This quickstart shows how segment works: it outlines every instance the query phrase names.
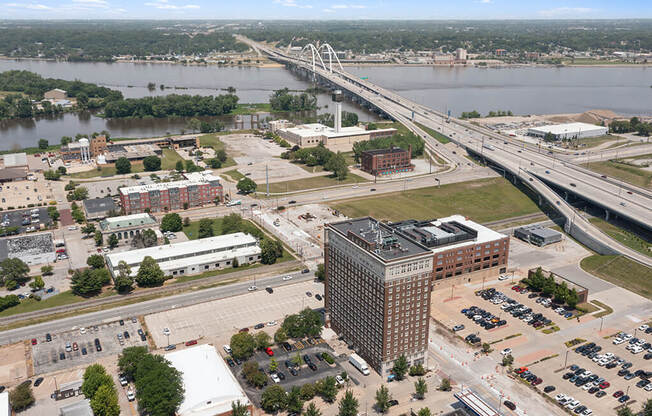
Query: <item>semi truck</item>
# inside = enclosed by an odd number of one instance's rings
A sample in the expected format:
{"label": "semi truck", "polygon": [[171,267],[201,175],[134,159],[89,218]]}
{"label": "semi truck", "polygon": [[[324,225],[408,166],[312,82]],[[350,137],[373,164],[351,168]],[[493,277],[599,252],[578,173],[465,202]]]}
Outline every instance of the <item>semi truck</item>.
{"label": "semi truck", "polygon": [[352,354],[351,354],[349,358],[349,362],[356,368],[364,375],[369,375],[370,373],[368,366],[365,360],[363,359],[358,355],[354,353]]}

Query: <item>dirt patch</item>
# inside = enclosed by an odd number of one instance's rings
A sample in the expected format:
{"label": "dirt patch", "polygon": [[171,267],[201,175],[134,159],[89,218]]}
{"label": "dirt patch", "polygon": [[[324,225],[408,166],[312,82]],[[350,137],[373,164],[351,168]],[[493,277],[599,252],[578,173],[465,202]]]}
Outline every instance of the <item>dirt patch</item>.
{"label": "dirt patch", "polygon": [[62,226],[67,226],[72,225],[75,223],[72,217],[70,209],[63,209],[59,211],[60,213],[60,219]]}
{"label": "dirt patch", "polygon": [[18,343],[0,347],[0,356],[2,356],[2,360],[0,362],[0,385],[12,385],[28,377],[28,368],[25,345],[22,343]]}
{"label": "dirt patch", "polygon": [[555,351],[547,349],[542,349],[544,350],[540,350],[521,356],[515,357],[515,362],[519,365],[524,365],[539,361],[541,359],[555,354]]}

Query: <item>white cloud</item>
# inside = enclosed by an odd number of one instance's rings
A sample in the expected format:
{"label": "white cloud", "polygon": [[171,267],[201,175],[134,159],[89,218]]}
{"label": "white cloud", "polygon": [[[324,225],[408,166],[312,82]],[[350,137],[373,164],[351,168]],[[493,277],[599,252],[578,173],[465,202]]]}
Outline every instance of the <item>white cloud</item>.
{"label": "white cloud", "polygon": [[169,4],[167,0],[156,0],[158,1],[144,3],[145,6],[153,7],[157,9],[164,10],[172,10],[193,9],[199,9],[201,6],[192,4],[183,5],[179,5]]}
{"label": "white cloud", "polygon": [[32,10],[52,10],[52,8],[48,6],[41,4],[37,4],[29,3],[31,4],[17,3],[9,3],[5,4],[5,6],[13,8],[20,8]]}
{"label": "white cloud", "polygon": [[363,9],[367,7],[363,5],[352,4],[354,5],[346,4],[336,4],[331,6],[331,9]]}
{"label": "white cloud", "polygon": [[551,9],[538,11],[538,14],[543,17],[552,18],[567,17],[565,18],[574,17],[582,17],[588,14],[594,13],[596,10],[591,8],[575,7],[560,7]]}
{"label": "white cloud", "polygon": [[335,11],[331,9],[327,8],[326,9],[322,9],[323,12],[328,13],[334,13]]}
{"label": "white cloud", "polygon": [[300,4],[297,3],[296,0],[274,0],[274,3],[279,4],[286,7],[292,7],[306,9],[312,9],[313,7],[312,5]]}
{"label": "white cloud", "polygon": [[487,4],[493,3],[492,2],[492,0],[480,0],[480,3]]}

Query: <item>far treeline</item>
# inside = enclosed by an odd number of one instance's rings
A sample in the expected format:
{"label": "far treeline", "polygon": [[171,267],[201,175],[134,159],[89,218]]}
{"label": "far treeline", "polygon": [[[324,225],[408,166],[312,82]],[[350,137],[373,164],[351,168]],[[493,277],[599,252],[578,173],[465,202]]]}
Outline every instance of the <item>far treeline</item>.
{"label": "far treeline", "polygon": [[650,136],[652,133],[652,123],[641,122],[638,117],[633,117],[629,120],[622,120],[614,121],[609,124],[609,128],[610,132],[617,133],[621,133],[636,132],[642,136]]}
{"label": "far treeline", "polygon": [[317,110],[317,99],[315,95],[304,92],[295,95],[290,93],[289,88],[285,88],[275,91],[270,97],[269,101],[272,111],[283,112],[308,111]]}
{"label": "far treeline", "polygon": [[217,96],[183,95],[171,94],[171,95],[151,97],[133,98],[113,101],[108,103],[104,110],[104,116],[108,118],[137,117],[153,117],[157,118],[171,116],[187,117],[194,116],[217,116],[227,114],[237,107],[238,97],[232,94],[219,95]]}

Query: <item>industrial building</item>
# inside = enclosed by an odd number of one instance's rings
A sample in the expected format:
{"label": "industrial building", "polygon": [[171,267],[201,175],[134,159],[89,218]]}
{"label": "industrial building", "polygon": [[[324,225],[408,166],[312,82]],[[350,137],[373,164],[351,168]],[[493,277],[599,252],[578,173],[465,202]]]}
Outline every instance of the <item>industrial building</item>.
{"label": "industrial building", "polygon": [[406,150],[396,147],[392,147],[388,149],[378,149],[363,151],[361,155],[361,167],[363,171],[375,176],[379,176],[390,175],[403,172],[410,172],[414,170],[414,166],[411,162],[411,146]]}
{"label": "industrial building", "polygon": [[166,276],[180,276],[197,274],[212,270],[216,270],[233,267],[233,262],[236,258],[239,265],[250,264],[260,261],[261,251],[256,238],[248,234],[239,232],[225,235],[189,241],[122,252],[107,254],[106,259],[108,267],[115,278],[116,269],[120,261],[125,261],[131,269],[132,275],[136,275],[141,262],[145,257],[150,256],[156,261]]}
{"label": "industrial building", "polygon": [[12,167],[10,168],[6,168],[0,169],[0,183],[13,182],[23,181],[27,180],[28,176],[28,172],[27,168],[21,167]]}
{"label": "industrial building", "polygon": [[392,228],[401,232],[404,236],[429,248],[434,257],[434,268],[432,276],[432,289],[444,283],[449,284],[455,284],[463,280],[467,282],[480,278],[484,279],[505,272],[508,264],[509,246],[509,237],[474,222],[460,215],[455,215],[444,218],[424,221],[410,220],[388,224]]}
{"label": "industrial building", "polygon": [[7,391],[3,391],[0,395],[0,416],[10,416],[12,413],[11,407],[9,401],[9,392]]}
{"label": "industrial building", "polygon": [[90,405],[90,399],[84,399],[83,400],[63,406],[59,409],[59,416],[94,416],[93,410]]}
{"label": "industrial building", "polygon": [[6,154],[2,156],[2,163],[3,161],[2,168],[23,167],[28,167],[27,154],[25,153],[13,153],[11,154]]}
{"label": "industrial building", "polygon": [[411,366],[420,363],[426,366],[427,357],[430,295],[430,282],[432,275],[432,253],[426,246],[407,238],[398,231],[370,217],[364,217],[325,225],[325,294],[326,324],[346,340],[367,363],[383,376],[390,373],[395,360],[404,354]]}
{"label": "industrial building", "polygon": [[82,139],[77,142],[73,142],[61,147],[60,152],[61,156],[64,161],[76,160],[77,161],[86,162],[93,158],[97,160],[99,164],[108,163],[114,163],[118,158],[123,157],[132,160],[141,160],[148,156],[161,156],[163,148],[172,148],[176,149],[190,147],[199,147],[200,144],[198,136],[179,136],[143,139],[139,139],[114,141],[108,140],[104,135],[99,135],[89,139]]}
{"label": "industrial building", "polygon": [[29,265],[34,265],[54,262],[56,258],[55,249],[51,232],[40,233],[4,238],[0,239],[0,261],[10,258],[17,258]]}
{"label": "industrial building", "polygon": [[253,406],[239,383],[221,356],[216,352],[215,347],[207,344],[197,346],[165,354],[164,356],[182,375],[184,390],[184,399],[176,414],[180,416],[226,416],[231,414],[233,402],[237,402],[248,407],[249,413],[253,415]]}
{"label": "industrial building", "polygon": [[[159,235],[158,224],[155,218],[151,215],[147,213],[139,213],[130,215],[106,218],[100,222],[100,229],[105,238],[113,234],[115,234],[121,242],[128,243],[134,236],[143,232],[148,229],[155,230]],[[161,236],[161,242],[163,239],[161,234]]]}
{"label": "industrial building", "polygon": [[60,89],[56,88],[48,91],[44,93],[44,99],[49,100],[63,100],[68,98],[67,91]]}
{"label": "industrial building", "polygon": [[353,150],[353,144],[359,141],[364,141],[381,137],[389,137],[395,134],[397,130],[393,128],[370,130],[355,126],[347,127],[333,128],[317,123],[299,125],[294,127],[282,128],[277,130],[279,136],[291,143],[303,147],[314,147],[322,144],[331,151],[342,151],[344,152]]}
{"label": "industrial building", "polygon": [[192,179],[177,181],[126,187],[120,188],[120,196],[122,208],[126,214],[149,212],[173,211],[212,204],[223,201],[223,187],[219,177],[208,172],[203,174],[191,176]]}
{"label": "industrial building", "polygon": [[111,197],[106,197],[104,198],[87,199],[83,201],[83,205],[85,213],[86,219],[90,220],[94,220],[106,218],[111,212],[114,212],[118,209]]}
{"label": "industrial building", "polygon": [[514,229],[514,236],[520,239],[541,247],[551,244],[559,242],[562,240],[562,234],[549,228],[536,225],[530,225]]}
{"label": "industrial building", "polygon": [[549,134],[553,136],[555,140],[562,140],[577,139],[595,137],[606,135],[608,132],[608,128],[606,127],[583,123],[575,122],[577,123],[570,123],[533,127],[528,129],[528,135],[542,138]]}

